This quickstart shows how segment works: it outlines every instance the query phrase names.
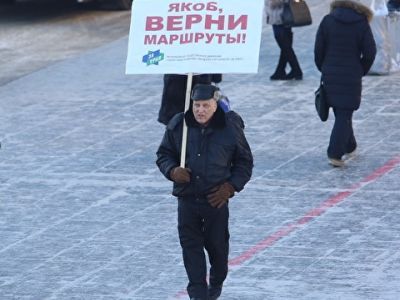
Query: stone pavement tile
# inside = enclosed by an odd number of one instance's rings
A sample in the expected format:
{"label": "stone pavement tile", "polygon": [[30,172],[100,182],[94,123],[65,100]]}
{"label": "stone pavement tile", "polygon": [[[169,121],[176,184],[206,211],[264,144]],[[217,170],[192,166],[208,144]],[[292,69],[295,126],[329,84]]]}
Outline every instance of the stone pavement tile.
{"label": "stone pavement tile", "polygon": [[[176,225],[176,199],[170,195],[171,185],[155,167],[155,153],[165,127],[156,122],[162,87],[162,75],[124,76],[127,38],[125,38],[73,59],[67,60],[0,87],[1,109],[0,196],[0,294],[2,299],[69,299],[136,299],[184,299],[186,282]],[[308,0],[315,18],[312,26],[295,29],[295,48],[305,75],[303,81],[270,82],[269,77],[278,58],[278,51],[270,26],[264,25],[258,74],[225,74],[220,86],[230,99],[233,108],[242,115],[246,125],[245,131],[254,154],[255,162],[253,177],[247,187],[230,201],[231,260],[242,256],[264,242],[273,241],[231,268],[221,299],[256,300],[274,299],[291,300],[363,300],[368,299],[397,300],[400,293],[399,283],[399,163],[387,171],[388,163],[399,156],[400,142],[398,85],[400,74],[364,77],[363,103],[354,116],[354,126],[360,153],[342,169],[330,168],[326,158],[326,149],[334,119],[332,112],[327,122],[320,123],[314,108],[313,93],[320,79],[312,58],[313,39],[319,20],[329,9],[325,2]]]}

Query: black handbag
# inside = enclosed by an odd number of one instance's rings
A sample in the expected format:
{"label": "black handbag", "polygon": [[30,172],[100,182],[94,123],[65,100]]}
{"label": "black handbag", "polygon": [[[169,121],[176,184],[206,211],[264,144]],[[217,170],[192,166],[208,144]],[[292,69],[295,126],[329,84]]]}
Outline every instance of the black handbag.
{"label": "black handbag", "polygon": [[320,118],[323,122],[327,121],[329,114],[329,105],[328,103],[323,83],[321,80],[320,85],[318,88],[315,92],[315,107],[318,114]]}
{"label": "black handbag", "polygon": [[306,26],[312,24],[312,20],[309,8],[307,4],[304,0],[286,0],[284,3],[282,15],[281,16],[282,20],[282,24],[288,27],[295,27]]}

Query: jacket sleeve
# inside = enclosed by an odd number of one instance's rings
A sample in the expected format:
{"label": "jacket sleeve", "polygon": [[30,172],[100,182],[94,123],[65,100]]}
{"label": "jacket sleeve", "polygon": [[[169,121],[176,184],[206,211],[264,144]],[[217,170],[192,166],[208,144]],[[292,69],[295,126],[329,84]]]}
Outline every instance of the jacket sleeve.
{"label": "jacket sleeve", "polygon": [[167,128],[165,132],[161,143],[157,151],[157,158],[156,163],[158,167],[161,172],[167,179],[172,181],[170,177],[170,171],[175,167],[179,166],[179,154],[176,149],[176,144],[174,140],[174,136],[172,131]]}
{"label": "jacket sleeve", "polygon": [[253,158],[251,150],[249,145],[244,134],[243,130],[240,126],[234,125],[233,128],[235,133],[236,143],[236,147],[234,155],[232,162],[231,175],[230,179],[228,180],[233,186],[237,192],[241,191],[244,187],[246,183],[250,180],[252,174],[253,164]]}
{"label": "jacket sleeve", "polygon": [[375,59],[375,58],[377,51],[376,45],[372,32],[371,27],[368,25],[363,38],[361,63],[363,68],[364,74],[365,75],[368,73]]}
{"label": "jacket sleeve", "polygon": [[314,58],[315,64],[317,68],[320,72],[322,71],[322,67],[325,55],[326,47],[326,43],[324,35],[323,30],[324,19],[323,19],[317,31],[314,49]]}
{"label": "jacket sleeve", "polygon": [[236,126],[238,126],[243,130],[245,129],[245,125],[243,120],[239,114],[232,110],[229,111],[224,113],[227,119],[232,124]]}

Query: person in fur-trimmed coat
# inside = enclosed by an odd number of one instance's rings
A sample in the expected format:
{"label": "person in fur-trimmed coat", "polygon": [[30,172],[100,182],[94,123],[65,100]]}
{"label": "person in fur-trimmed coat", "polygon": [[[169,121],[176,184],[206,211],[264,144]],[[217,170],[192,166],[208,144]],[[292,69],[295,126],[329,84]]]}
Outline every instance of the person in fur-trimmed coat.
{"label": "person in fur-trimmed coat", "polygon": [[331,2],[330,13],[323,18],[319,26],[316,36],[314,52],[315,63],[318,69],[322,74],[322,78],[328,102],[333,109],[335,117],[335,122],[331,134],[327,153],[330,164],[337,167],[345,166],[343,158],[355,153],[357,145],[352,126],[352,113],[360,107],[362,87],[362,77],[366,75],[373,63],[376,53],[376,44],[369,23],[373,16],[373,12],[366,6],[355,0],[336,0]]}
{"label": "person in fur-trimmed coat", "polygon": [[[282,17],[281,17],[285,0],[265,0],[266,16],[268,24],[272,25],[274,37],[280,49],[280,53],[279,60],[274,73],[270,76],[270,80],[302,80],[303,76],[303,73],[293,48],[293,33],[292,28],[282,24]],[[289,65],[291,69],[289,73],[286,73],[286,66]]]}

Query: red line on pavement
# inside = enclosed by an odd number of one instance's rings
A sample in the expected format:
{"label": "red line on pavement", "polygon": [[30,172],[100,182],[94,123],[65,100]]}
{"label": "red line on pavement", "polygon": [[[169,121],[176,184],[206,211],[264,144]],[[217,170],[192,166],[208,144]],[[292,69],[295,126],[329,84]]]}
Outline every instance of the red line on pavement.
{"label": "red line on pavement", "polygon": [[[310,210],[306,214],[296,221],[281,228],[238,256],[230,260],[229,261],[229,266],[232,267],[240,265],[253,257],[260,252],[271,246],[284,237],[288,236],[291,233],[324,213],[329,209],[337,205],[367,184],[375,181],[392,170],[400,164],[400,155],[387,162],[387,163],[370,174],[357,183],[352,186],[347,190],[339,193],[329,198],[319,206]],[[175,297],[179,298],[188,294],[184,291],[177,293]]]}
{"label": "red line on pavement", "polygon": [[293,223],[285,226],[280,229],[266,238],[237,257],[234,258],[229,261],[229,266],[237,266],[250,259],[259,252],[269,247],[282,238],[289,235],[292,232],[301,226],[305,225],[315,218],[326,212],[330,208],[335,206],[360,189],[365,185],[376,180],[380,177],[393,170],[396,166],[400,164],[400,156],[397,156],[388,162],[383,166],[379,168],[356,184],[351,187],[346,191],[341,192],[329,198],[320,205],[320,206],[313,209],[308,212],[302,217]]}

